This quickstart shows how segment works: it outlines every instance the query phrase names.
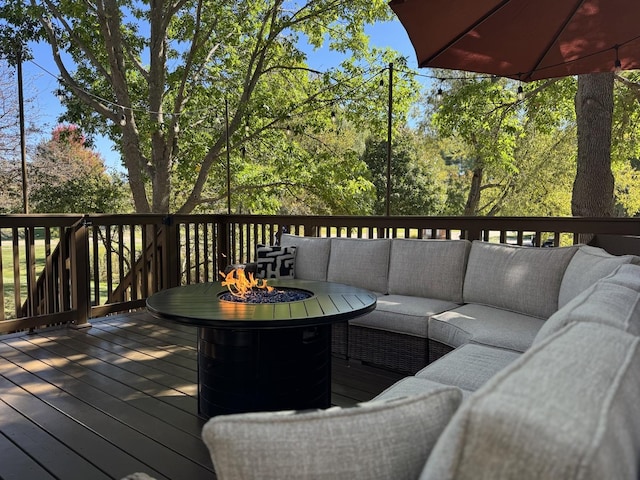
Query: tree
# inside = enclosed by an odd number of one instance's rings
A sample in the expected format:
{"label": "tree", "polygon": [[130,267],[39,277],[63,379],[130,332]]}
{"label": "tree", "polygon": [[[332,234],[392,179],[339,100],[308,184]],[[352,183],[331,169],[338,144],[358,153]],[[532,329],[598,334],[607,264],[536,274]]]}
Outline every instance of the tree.
{"label": "tree", "polygon": [[[21,151],[19,117],[20,107],[16,93],[16,82],[14,73],[5,62],[0,62],[0,213],[23,213],[21,158]],[[31,96],[27,92],[27,97],[24,102],[25,116],[31,120],[25,127],[26,150],[28,154],[33,147],[32,138],[41,131],[37,128],[38,112]],[[29,92],[30,85],[26,85],[26,91]]]}
{"label": "tree", "polygon": [[[19,155],[21,165],[20,174],[21,172],[22,202],[23,212],[28,213],[27,186],[27,139],[25,117],[25,104],[23,84],[22,66],[24,61],[30,58],[30,53],[26,43],[39,37],[38,23],[28,8],[24,8],[21,0],[5,0],[0,6],[0,57],[10,65],[16,67],[17,81],[17,103],[18,119],[16,128],[20,146]],[[7,170],[4,164],[2,170]]]}
{"label": "tree", "polygon": [[[572,115],[567,93],[571,88],[571,80],[541,82],[526,88],[521,99],[516,93],[517,82],[485,76],[479,77],[462,73],[451,79],[444,79],[436,86],[445,90],[442,100],[436,100],[434,94],[430,97],[433,125],[440,136],[453,139],[462,146],[457,148],[466,156],[458,162],[469,177],[469,186],[464,211],[464,215],[497,214],[515,192],[522,190],[519,181],[536,182],[534,173],[529,169],[527,175],[520,175],[528,166],[532,158],[523,158],[523,141],[530,135],[546,135],[559,132],[572,126]],[[546,163],[533,162],[541,166]]]}
{"label": "tree", "polygon": [[[95,2],[61,2],[32,0],[31,5],[41,10],[38,14],[60,73],[62,90],[66,92],[67,120],[79,123],[85,131],[106,134],[119,145],[137,212],[166,212],[174,208],[183,214],[192,211],[209,198],[219,198],[225,180],[225,101],[229,108],[228,136],[231,143],[234,180],[238,183],[245,169],[242,152],[253,160],[258,146],[271,150],[271,157],[287,154],[287,124],[305,124],[307,128],[330,124],[330,111],[338,105],[353,123],[373,129],[383,127],[384,109],[368,108],[383,103],[384,96],[367,77],[380,68],[381,60],[389,60],[381,52],[368,50],[364,24],[391,17],[385,0],[356,0],[349,2],[315,0],[299,3],[270,0],[262,2],[215,0],[161,0],[150,2],[103,0]],[[336,71],[310,72],[299,44],[304,41],[317,48],[327,42],[333,50],[351,54]],[[246,186],[258,190],[260,183]]]}
{"label": "tree", "polygon": [[578,76],[578,87],[575,99],[575,106],[577,121],[577,171],[573,187],[572,212],[574,216],[597,216],[606,217],[612,215],[614,202],[614,179],[611,167],[611,139],[614,102],[614,72],[603,73]]}
{"label": "tree", "polygon": [[[438,181],[440,165],[434,164],[434,160],[440,160],[432,155],[426,155],[425,147],[420,145],[418,139],[413,133],[406,129],[400,131],[392,145],[390,208],[390,215],[436,215],[442,208],[445,197],[445,191],[443,183]],[[386,211],[387,173],[387,141],[368,138],[363,158],[367,165],[375,188],[375,200],[373,211],[374,215],[384,215]]]}
{"label": "tree", "polygon": [[31,182],[30,202],[37,213],[107,213],[122,212],[126,207],[126,197],[123,183],[118,177],[107,174],[102,158],[87,146],[86,139],[78,127],[74,125],[60,125],[53,130],[51,139],[39,144],[30,166]]}
{"label": "tree", "polygon": [[19,107],[15,93],[15,84],[10,71],[4,64],[0,64],[0,206],[0,213],[19,213],[22,209],[20,167],[20,147],[18,121],[18,111]]}

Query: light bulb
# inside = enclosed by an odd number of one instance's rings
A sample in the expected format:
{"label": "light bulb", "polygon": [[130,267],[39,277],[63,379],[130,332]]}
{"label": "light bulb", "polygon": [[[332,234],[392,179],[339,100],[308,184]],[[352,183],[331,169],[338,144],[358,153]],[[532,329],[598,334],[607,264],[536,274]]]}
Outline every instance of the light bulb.
{"label": "light bulb", "polygon": [[622,68],[621,62],[619,58],[616,58],[614,65],[614,72],[617,73],[621,72]]}
{"label": "light bulb", "polygon": [[438,102],[442,101],[443,97],[443,92],[441,88],[439,88],[436,95],[436,99]]}
{"label": "light bulb", "polygon": [[524,94],[523,87],[520,85],[517,90],[517,97],[520,101],[524,99]]}

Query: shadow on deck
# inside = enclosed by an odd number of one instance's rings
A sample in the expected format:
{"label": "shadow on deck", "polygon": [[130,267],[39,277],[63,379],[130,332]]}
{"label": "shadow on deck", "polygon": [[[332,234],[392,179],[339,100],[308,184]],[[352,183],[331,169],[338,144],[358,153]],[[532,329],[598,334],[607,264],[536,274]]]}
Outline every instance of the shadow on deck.
{"label": "shadow on deck", "polygon": [[[209,455],[199,436],[205,421],[197,416],[197,360],[195,328],[157,320],[142,312],[91,320],[93,327],[83,330],[61,329],[0,337],[0,479],[119,479],[133,472],[144,472],[158,479],[216,479]],[[332,403],[345,407],[370,399],[403,376],[334,358],[333,364]]]}

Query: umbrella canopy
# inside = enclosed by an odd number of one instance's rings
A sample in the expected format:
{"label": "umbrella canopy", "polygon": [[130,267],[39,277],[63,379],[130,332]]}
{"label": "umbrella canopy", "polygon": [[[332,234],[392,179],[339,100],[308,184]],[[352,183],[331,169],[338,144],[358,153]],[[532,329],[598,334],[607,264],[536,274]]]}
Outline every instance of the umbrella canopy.
{"label": "umbrella canopy", "polygon": [[527,81],[589,73],[640,68],[640,0],[391,0],[390,5],[406,29],[416,52],[419,66],[480,72]]}

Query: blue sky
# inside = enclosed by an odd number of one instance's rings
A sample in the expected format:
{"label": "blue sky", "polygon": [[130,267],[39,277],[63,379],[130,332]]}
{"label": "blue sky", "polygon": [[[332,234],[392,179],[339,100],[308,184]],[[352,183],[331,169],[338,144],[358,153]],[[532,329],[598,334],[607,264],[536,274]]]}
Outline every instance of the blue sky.
{"label": "blue sky", "polygon": [[[34,61],[25,63],[24,69],[25,96],[35,99],[35,121],[45,133],[45,139],[57,124],[57,118],[62,113],[62,108],[55,94],[58,87],[57,76],[57,69],[52,59],[48,45],[38,45],[33,48]],[[408,59],[408,67],[413,68],[417,67],[414,50],[404,29],[398,20],[378,23],[367,28],[370,39],[371,45],[377,47],[392,47]],[[315,51],[310,49],[307,53],[310,67],[322,71],[335,66],[341,62],[341,55],[322,49]],[[122,170],[119,154],[113,151],[111,142],[103,138],[96,138],[95,149],[102,155],[108,168]]]}

